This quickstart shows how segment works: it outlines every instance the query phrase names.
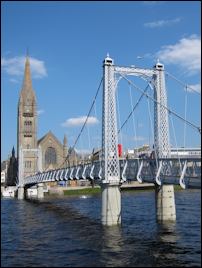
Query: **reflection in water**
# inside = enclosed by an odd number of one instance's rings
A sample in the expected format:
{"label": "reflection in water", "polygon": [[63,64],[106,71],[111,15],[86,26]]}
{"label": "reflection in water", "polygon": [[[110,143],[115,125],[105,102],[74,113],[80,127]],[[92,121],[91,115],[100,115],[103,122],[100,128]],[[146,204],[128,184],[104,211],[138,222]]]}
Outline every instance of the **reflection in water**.
{"label": "reflection in water", "polygon": [[119,252],[121,249],[122,244],[123,246],[122,231],[121,226],[113,226],[109,227],[103,227],[103,233],[102,240],[103,238],[103,243],[105,247],[106,248],[113,251],[114,252]]}
{"label": "reflection in water", "polygon": [[166,223],[161,223],[157,226],[160,228],[158,228],[160,240],[163,242],[170,243],[174,243],[172,244],[176,243],[177,239],[178,239],[176,231],[176,222],[164,222]]}
{"label": "reflection in water", "polygon": [[124,267],[124,259],[122,255],[124,255],[122,253],[124,249],[124,243],[122,235],[122,231],[121,226],[112,226],[110,227],[103,227],[102,234],[102,242],[103,240],[101,251],[101,256],[104,266],[109,267]]}

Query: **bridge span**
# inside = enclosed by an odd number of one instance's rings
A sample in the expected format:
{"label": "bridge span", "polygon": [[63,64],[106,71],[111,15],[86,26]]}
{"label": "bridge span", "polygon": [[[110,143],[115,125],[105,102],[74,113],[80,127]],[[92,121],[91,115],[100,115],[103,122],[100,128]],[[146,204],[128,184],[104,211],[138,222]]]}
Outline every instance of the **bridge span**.
{"label": "bridge span", "polygon": [[[163,185],[180,185],[183,189],[192,188],[201,188],[201,160],[194,158],[183,159],[173,158],[168,158],[164,159],[158,159],[158,161],[151,159],[137,159],[119,160],[120,174],[121,174],[120,183],[121,184],[126,181],[137,181],[140,183],[146,182],[150,183],[154,183],[160,186]],[[28,177],[24,178],[24,186],[29,187],[39,183],[43,183],[56,181],[79,180],[95,180],[99,184],[107,182],[102,177],[102,161],[95,161],[91,163],[82,164],[70,167],[60,169],[52,170],[45,172],[39,172]]]}

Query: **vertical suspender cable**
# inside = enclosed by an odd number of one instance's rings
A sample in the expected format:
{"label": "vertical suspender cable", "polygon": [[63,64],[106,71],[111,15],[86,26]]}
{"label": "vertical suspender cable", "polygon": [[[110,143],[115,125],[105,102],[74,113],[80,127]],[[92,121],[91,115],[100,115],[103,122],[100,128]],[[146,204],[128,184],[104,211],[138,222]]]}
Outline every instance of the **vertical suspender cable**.
{"label": "vertical suspender cable", "polygon": [[[133,106],[132,95],[131,88],[131,84],[129,84],[130,92],[130,101],[132,114],[133,128],[135,136],[135,140],[136,150],[138,148],[137,143],[137,133],[135,125],[135,122],[133,110]],[[139,165],[139,156],[138,158],[138,167]],[[137,126],[138,128],[138,125]]]}
{"label": "vertical suspender cable", "polygon": [[[152,135],[152,139],[154,142],[154,132],[152,120],[151,115],[151,106],[150,108],[149,98],[147,98],[148,109],[150,122],[150,126]],[[154,144],[154,152],[155,156],[156,166],[158,168],[157,153],[156,146],[155,145],[155,141]]]}
{"label": "vertical suspender cable", "polygon": [[169,114],[170,116],[172,129],[174,137],[175,142],[175,146],[177,150],[177,154],[179,162],[179,164],[181,172],[182,172],[182,168],[181,164],[180,159],[178,148],[176,136],[175,130],[173,122],[172,115],[171,116],[169,112]]}
{"label": "vertical suspender cable", "polygon": [[[185,91],[186,89],[185,98],[185,112],[184,110],[185,114],[185,121],[187,117],[187,86],[186,84],[186,88]],[[186,136],[186,124],[184,121],[184,152],[185,150]]]}

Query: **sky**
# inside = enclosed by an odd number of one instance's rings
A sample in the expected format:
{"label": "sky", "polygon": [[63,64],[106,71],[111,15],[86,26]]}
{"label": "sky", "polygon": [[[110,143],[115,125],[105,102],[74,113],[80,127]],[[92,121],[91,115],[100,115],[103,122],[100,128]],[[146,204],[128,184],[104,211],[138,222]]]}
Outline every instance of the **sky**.
{"label": "sky", "polygon": [[[201,83],[200,79],[201,65],[201,1],[71,1],[2,1],[1,6],[1,159],[5,160],[11,152],[13,145],[16,150],[17,138],[17,106],[23,79],[25,56],[28,49],[30,59],[33,87],[36,93],[38,118],[37,136],[38,140],[50,130],[62,142],[65,133],[67,137],[69,147],[73,146],[92,103],[103,74],[102,63],[108,52],[116,66],[129,66],[133,65],[143,68],[153,68],[158,58],[164,65],[166,71],[187,85],[191,86],[193,90],[178,83],[167,74],[166,79],[166,86],[169,108],[197,126],[201,126]],[[132,149],[146,144],[153,145],[153,103],[144,97],[119,136],[119,141],[125,149]],[[80,152],[87,152],[100,146],[101,142],[102,108],[102,89],[101,89],[89,120],[75,148]],[[201,137],[197,130],[192,128],[171,114],[169,118],[171,147],[199,147]],[[118,129],[122,125],[141,94],[122,79],[118,84],[117,95],[117,113]],[[138,77],[129,77],[135,84],[143,90],[148,85]],[[150,88],[148,92],[152,97],[153,92]]]}

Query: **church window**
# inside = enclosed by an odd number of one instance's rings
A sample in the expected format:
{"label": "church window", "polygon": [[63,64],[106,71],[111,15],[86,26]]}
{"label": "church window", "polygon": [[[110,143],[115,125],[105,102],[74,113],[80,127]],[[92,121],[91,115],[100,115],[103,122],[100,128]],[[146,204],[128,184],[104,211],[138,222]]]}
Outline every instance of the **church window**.
{"label": "church window", "polygon": [[52,164],[56,164],[56,152],[55,148],[51,147],[48,147],[45,153],[45,164],[48,165]]}
{"label": "church window", "polygon": [[33,117],[33,113],[31,112],[27,112],[22,114],[24,115],[22,116],[27,117]]}
{"label": "church window", "polygon": [[24,121],[24,132],[25,132],[24,136],[27,137],[31,137],[32,136],[31,131],[32,133],[32,121]]}

